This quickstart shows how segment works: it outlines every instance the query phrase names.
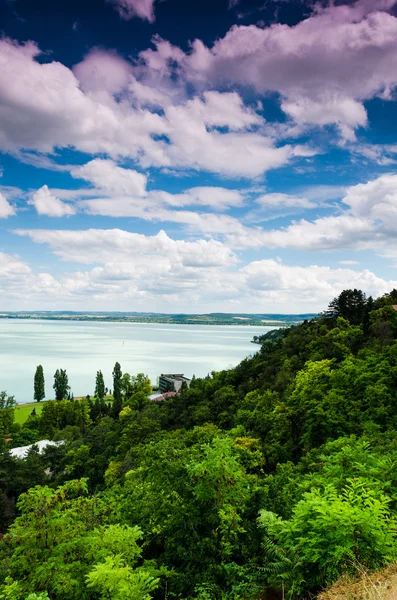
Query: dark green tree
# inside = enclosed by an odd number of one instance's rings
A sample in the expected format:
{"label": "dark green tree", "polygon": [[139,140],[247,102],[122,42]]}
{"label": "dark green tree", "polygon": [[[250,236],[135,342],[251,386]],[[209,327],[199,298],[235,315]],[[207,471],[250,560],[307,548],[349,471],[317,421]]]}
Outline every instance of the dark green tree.
{"label": "dark green tree", "polygon": [[328,309],[325,314],[330,317],[342,317],[348,320],[352,325],[358,325],[362,323],[365,315],[366,301],[366,295],[361,290],[353,289],[354,290],[349,289],[347,290],[343,290],[339,296],[335,298],[329,303]]}
{"label": "dark green tree", "polygon": [[57,401],[62,400],[68,398],[68,395],[70,388],[68,384],[68,377],[65,369],[57,369],[54,375],[54,381],[53,388],[55,392],[55,397]]}
{"label": "dark green tree", "polygon": [[113,377],[113,399],[114,397],[112,415],[117,418],[122,410],[122,391],[121,387],[122,383],[122,373],[120,363],[116,362],[112,373]]}
{"label": "dark green tree", "polygon": [[40,402],[45,396],[45,382],[43,368],[40,364],[36,369],[36,372],[34,378],[34,401]]}
{"label": "dark green tree", "polygon": [[99,399],[101,401],[104,399],[106,392],[103,375],[100,369],[97,373],[96,378],[95,393],[95,397]]}

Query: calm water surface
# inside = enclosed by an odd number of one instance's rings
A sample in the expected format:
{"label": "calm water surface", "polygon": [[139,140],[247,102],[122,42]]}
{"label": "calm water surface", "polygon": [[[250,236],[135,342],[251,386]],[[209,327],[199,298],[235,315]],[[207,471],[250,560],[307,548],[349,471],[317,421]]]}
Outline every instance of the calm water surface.
{"label": "calm water surface", "polygon": [[154,383],[161,372],[182,372],[187,376],[204,376],[213,370],[218,370],[234,366],[244,358],[258,350],[258,346],[251,343],[252,336],[266,333],[271,327],[180,325],[43,321],[0,319],[0,388],[15,396],[18,402],[32,401],[34,372],[38,363],[43,365],[46,383],[46,397],[53,398],[53,374],[57,368],[67,369],[72,392],[77,396],[94,393],[96,370],[102,370],[107,387],[112,387],[111,373],[115,362],[120,362],[123,372],[134,374],[141,372],[147,373]]}

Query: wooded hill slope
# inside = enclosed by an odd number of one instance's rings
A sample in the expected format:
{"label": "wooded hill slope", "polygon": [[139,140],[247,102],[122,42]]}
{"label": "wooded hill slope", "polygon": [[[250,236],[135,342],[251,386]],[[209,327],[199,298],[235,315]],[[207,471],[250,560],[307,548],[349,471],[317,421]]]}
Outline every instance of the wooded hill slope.
{"label": "wooded hill slope", "polygon": [[[115,369],[114,404],[108,407],[103,398],[46,402],[40,416],[30,417],[22,427],[13,422],[13,408],[4,395],[0,416],[1,447],[0,452],[0,526],[5,534],[0,543],[0,598],[15,600],[46,598],[61,600],[193,598],[199,600],[286,598],[293,600],[312,598],[345,574],[356,574],[358,568],[373,571],[397,561],[397,330],[397,290],[375,301],[356,290],[347,290],[334,300],[324,315],[295,327],[278,341],[267,340],[253,357],[243,361],[236,368],[193,380],[191,388],[162,403],[149,403],[144,376],[135,378]],[[64,441],[40,455],[33,449],[24,461],[10,457],[9,447],[45,438]]]}

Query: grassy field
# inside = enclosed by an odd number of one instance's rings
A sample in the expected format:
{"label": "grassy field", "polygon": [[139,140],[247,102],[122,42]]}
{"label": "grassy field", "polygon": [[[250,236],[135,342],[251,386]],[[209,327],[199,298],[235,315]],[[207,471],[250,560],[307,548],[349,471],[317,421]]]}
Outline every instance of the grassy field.
{"label": "grassy field", "polygon": [[[44,400],[39,403],[38,402],[34,402],[23,404],[16,405],[15,410],[15,422],[21,425],[27,420],[34,407],[36,410],[36,414],[40,415],[42,411],[44,403],[48,400]],[[113,396],[109,395],[104,398],[107,403],[113,402]],[[79,400],[83,397],[76,397],[75,400]]]}
{"label": "grassy field", "polygon": [[34,408],[36,409],[36,414],[40,414],[42,410],[44,402],[32,402],[32,403],[17,405],[15,408],[15,422],[22,425],[27,419]]}

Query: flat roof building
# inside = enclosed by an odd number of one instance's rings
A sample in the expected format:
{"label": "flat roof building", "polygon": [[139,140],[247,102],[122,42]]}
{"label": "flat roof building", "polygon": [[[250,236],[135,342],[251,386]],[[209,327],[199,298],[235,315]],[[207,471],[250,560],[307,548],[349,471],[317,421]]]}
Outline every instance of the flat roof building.
{"label": "flat roof building", "polygon": [[159,378],[159,388],[162,393],[171,392],[180,392],[185,383],[187,387],[190,387],[191,379],[187,378],[182,374],[161,374]]}

